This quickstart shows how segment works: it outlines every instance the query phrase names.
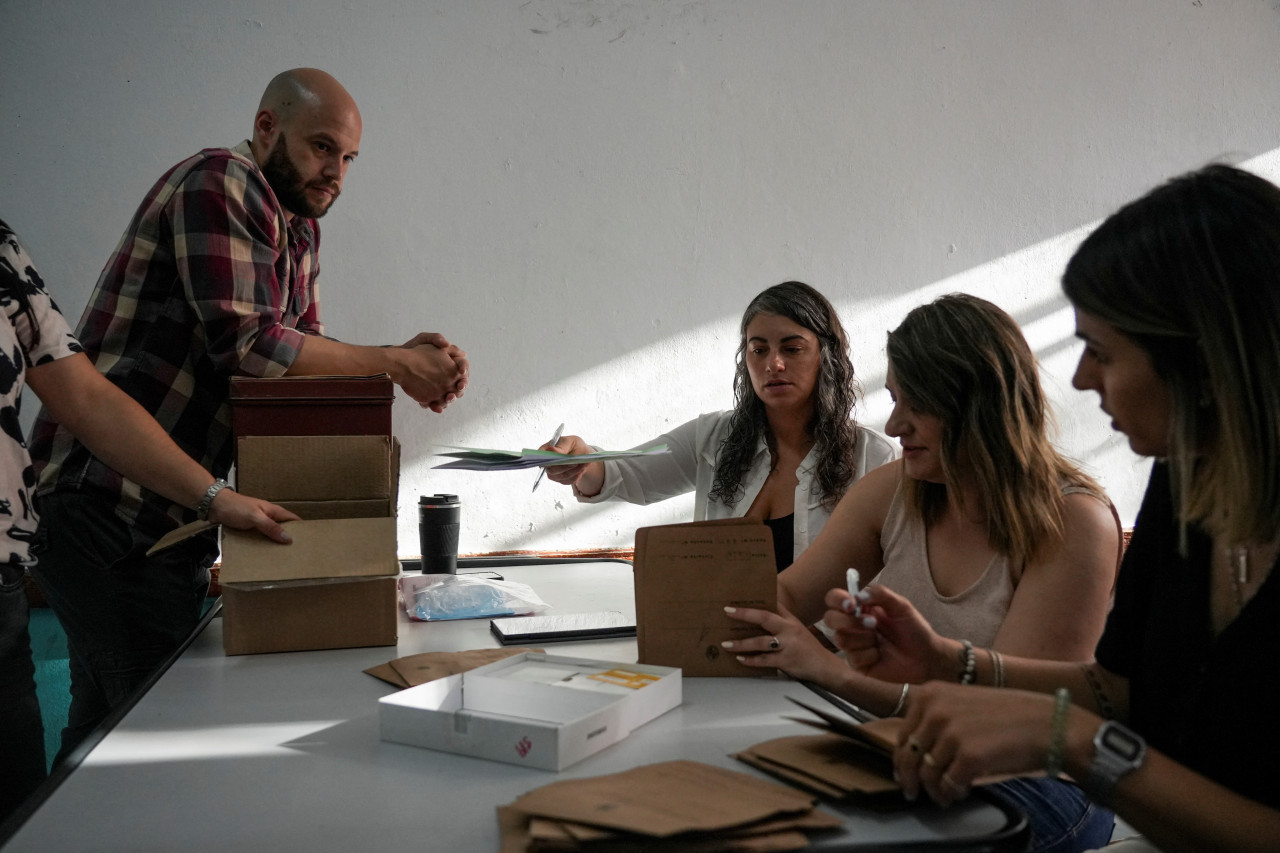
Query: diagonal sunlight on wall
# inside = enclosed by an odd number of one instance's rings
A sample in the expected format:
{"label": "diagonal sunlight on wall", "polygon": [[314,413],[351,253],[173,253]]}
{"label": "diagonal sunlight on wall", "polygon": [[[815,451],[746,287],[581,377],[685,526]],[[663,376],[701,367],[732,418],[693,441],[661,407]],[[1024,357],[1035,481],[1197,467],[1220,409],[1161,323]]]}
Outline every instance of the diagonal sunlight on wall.
{"label": "diagonal sunlight on wall", "polygon": [[[1071,380],[1081,349],[1074,336],[1074,315],[1059,288],[1060,273],[1079,242],[1097,225],[1096,221],[888,300],[844,300],[828,288],[849,332],[855,364],[866,394],[859,420],[881,430],[891,406],[883,386],[885,372],[884,337],[911,308],[948,292],[966,292],[994,301],[1017,319],[1042,366],[1042,379],[1059,423],[1055,441],[1065,453],[1083,463],[1109,492],[1125,525],[1132,525],[1144,491],[1150,462],[1135,455],[1098,408],[1097,396],[1073,390]],[[566,421],[566,433],[577,434],[602,447],[629,447],[704,412],[730,407],[738,317],[735,313],[669,337],[532,392],[498,409],[484,427],[468,426],[465,435],[440,431],[435,441],[489,447],[535,446],[547,439],[557,423]],[[644,508],[624,504],[578,505],[567,489],[545,480],[537,493],[529,494],[535,472],[488,474],[430,471],[438,461],[429,456],[406,461],[400,529],[402,554],[416,550],[416,513],[410,508],[416,492],[454,491],[464,496],[463,552],[509,549],[562,550],[597,547],[630,547],[637,526],[689,520],[693,500],[687,496]],[[1280,180],[1280,148],[1239,164],[1273,181]],[[546,435],[512,435],[512,424],[544,423]]]}

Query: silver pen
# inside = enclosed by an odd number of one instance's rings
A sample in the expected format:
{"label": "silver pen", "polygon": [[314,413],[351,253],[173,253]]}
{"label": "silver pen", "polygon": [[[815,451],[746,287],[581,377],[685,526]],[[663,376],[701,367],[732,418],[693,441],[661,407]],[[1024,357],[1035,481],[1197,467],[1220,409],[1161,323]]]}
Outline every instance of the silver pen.
{"label": "silver pen", "polygon": [[[549,443],[554,446],[558,441],[564,428],[564,423],[561,423],[556,429]],[[540,470],[540,472],[533,485],[532,491],[536,491],[546,471],[547,466],[543,466]]]}

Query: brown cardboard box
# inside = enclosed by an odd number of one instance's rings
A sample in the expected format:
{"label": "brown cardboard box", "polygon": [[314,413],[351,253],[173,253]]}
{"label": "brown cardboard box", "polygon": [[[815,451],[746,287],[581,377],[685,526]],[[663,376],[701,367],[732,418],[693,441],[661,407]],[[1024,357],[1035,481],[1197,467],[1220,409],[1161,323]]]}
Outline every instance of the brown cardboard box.
{"label": "brown cardboard box", "polygon": [[724,612],[725,606],[776,610],[776,568],[771,530],[764,524],[740,519],[719,520],[648,527],[636,530],[634,572],[639,663],[680,667],[686,676],[764,676],[770,671],[740,663],[720,645],[725,640],[738,640],[760,635],[760,628],[730,618]]}
{"label": "brown cardboard box", "polygon": [[295,436],[246,436],[237,438],[237,489],[244,493],[276,502],[305,519],[360,518],[395,516],[399,445],[388,436],[299,435]]}
{"label": "brown cardboard box", "polygon": [[295,542],[284,548],[250,531],[223,531],[221,581],[223,587],[224,651],[235,654],[396,644],[397,638],[396,576],[399,572],[396,543],[396,500],[400,448],[393,438],[381,435],[305,435],[301,436],[245,436],[237,438],[237,486],[245,493],[283,504],[305,520],[288,526]]}
{"label": "brown cardboard box", "polygon": [[[294,542],[286,546],[271,541],[254,531],[222,530],[220,581],[222,586],[224,651],[229,655],[396,644],[398,623],[396,581],[399,570],[396,543],[396,500],[399,460],[399,444],[390,436],[248,436],[238,439],[238,488],[245,493],[283,504],[304,520],[285,524]],[[202,521],[170,533],[153,550],[164,547],[210,526]]]}
{"label": "brown cardboard box", "polygon": [[395,385],[387,374],[368,377],[317,376],[262,378],[250,377],[232,377],[230,393],[233,434],[238,437],[253,435],[391,435],[391,416]]}

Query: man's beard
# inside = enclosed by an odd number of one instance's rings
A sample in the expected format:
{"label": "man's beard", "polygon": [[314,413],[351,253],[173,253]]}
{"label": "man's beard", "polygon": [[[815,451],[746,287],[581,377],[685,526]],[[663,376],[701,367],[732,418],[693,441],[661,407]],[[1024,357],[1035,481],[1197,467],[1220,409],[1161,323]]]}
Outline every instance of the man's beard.
{"label": "man's beard", "polygon": [[[336,184],[320,177],[308,184],[302,177],[289,155],[284,134],[282,133],[261,168],[265,177],[282,206],[291,213],[309,218],[321,218],[341,193]],[[327,203],[319,205],[311,202],[307,195],[307,186],[320,186],[332,189],[333,195]]]}

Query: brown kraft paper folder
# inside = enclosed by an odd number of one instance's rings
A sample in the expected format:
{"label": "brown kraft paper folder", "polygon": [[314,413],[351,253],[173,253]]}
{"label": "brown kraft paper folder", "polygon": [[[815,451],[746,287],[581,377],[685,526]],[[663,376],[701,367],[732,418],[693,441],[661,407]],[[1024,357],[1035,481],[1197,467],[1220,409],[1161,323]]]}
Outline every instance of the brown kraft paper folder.
{"label": "brown kraft paper folder", "polygon": [[764,524],[739,518],[639,528],[635,536],[634,574],[639,662],[681,668],[685,677],[772,675],[772,670],[745,666],[721,645],[724,640],[740,640],[760,635],[760,628],[732,619],[724,613],[724,606],[776,610],[776,569],[771,531]]}
{"label": "brown kraft paper folder", "polygon": [[[823,735],[778,738],[752,746],[733,756],[739,760],[824,796],[832,796],[833,788],[844,794],[881,794],[901,787],[893,778],[892,760],[905,720],[899,717],[878,718],[862,723],[817,708],[788,696],[790,701],[821,719],[816,720],[799,717],[786,718],[826,731]],[[985,785],[1015,777],[1007,774],[980,777],[973,784]],[[1043,776],[1042,772],[1024,775]]]}
{"label": "brown kraft paper folder", "polygon": [[406,656],[368,668],[364,672],[391,684],[405,689],[458,673],[465,672],[496,661],[527,652],[543,653],[545,649],[529,647],[507,647],[499,649],[482,649],[453,652],[429,652]]}

